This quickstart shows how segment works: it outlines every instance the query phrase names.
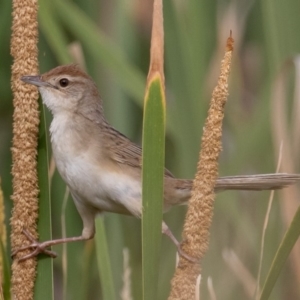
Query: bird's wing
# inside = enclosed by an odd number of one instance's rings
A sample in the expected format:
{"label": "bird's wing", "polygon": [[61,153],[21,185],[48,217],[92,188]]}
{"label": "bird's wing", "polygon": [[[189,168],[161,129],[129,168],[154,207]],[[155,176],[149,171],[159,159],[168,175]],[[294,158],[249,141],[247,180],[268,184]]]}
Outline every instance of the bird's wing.
{"label": "bird's wing", "polygon": [[[120,164],[124,164],[130,166],[134,168],[140,168],[142,163],[142,148],[131,141],[124,135],[119,132],[111,127],[107,130],[106,134],[109,138],[109,142],[106,146],[109,148],[108,150],[111,155],[111,159]],[[174,177],[170,171],[165,168],[165,177]]]}

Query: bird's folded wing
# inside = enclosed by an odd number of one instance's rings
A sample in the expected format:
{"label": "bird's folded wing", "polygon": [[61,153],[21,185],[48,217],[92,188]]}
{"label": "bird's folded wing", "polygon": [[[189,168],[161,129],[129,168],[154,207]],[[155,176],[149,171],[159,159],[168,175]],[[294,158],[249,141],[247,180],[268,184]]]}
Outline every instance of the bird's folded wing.
{"label": "bird's folded wing", "polygon": [[[120,164],[125,164],[134,168],[141,168],[142,162],[142,148],[131,141],[125,136],[119,132],[115,129],[111,128],[108,134],[113,136],[118,135],[118,139],[112,138],[109,146],[109,150],[111,154],[111,158],[115,161]],[[170,177],[174,177],[169,170],[165,169],[165,176]]]}

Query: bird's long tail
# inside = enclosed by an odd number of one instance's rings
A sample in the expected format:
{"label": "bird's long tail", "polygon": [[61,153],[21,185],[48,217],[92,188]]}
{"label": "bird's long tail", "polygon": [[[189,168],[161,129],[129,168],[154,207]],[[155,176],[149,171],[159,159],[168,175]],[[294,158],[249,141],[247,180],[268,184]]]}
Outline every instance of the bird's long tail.
{"label": "bird's long tail", "polygon": [[218,178],[215,187],[215,191],[234,190],[252,190],[256,191],[265,190],[272,190],[281,189],[294,184],[300,180],[300,174],[274,173],[276,174],[247,175],[243,176],[234,176],[222,177]]}
{"label": "bird's long tail", "polygon": [[[233,176],[221,177],[217,179],[215,187],[215,191],[219,192],[227,190],[248,190],[253,191],[272,190],[281,189],[287,187],[296,183],[300,180],[300,174],[275,173],[271,174],[250,175],[238,176]],[[188,201],[191,196],[191,192],[193,181],[191,180],[180,180],[173,178],[178,181],[175,189],[176,190],[175,194],[172,200],[170,198],[172,205],[180,204],[184,204]]]}

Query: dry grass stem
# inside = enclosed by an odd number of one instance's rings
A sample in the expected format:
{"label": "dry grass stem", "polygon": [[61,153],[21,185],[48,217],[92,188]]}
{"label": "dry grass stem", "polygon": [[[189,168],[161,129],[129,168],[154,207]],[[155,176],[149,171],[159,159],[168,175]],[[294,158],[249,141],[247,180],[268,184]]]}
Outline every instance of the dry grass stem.
{"label": "dry grass stem", "polygon": [[201,275],[199,275],[196,280],[195,291],[195,300],[200,300],[200,293],[201,281],[201,277],[202,279]]}
{"label": "dry grass stem", "polygon": [[[13,19],[11,45],[11,51],[14,61],[12,68],[12,89],[14,97],[13,102],[14,109],[13,120],[13,135],[12,156],[13,164],[12,168],[13,182],[13,194],[12,199],[14,204],[11,221],[11,239],[12,249],[15,250],[29,242],[22,232],[24,227],[35,237],[37,237],[36,224],[38,213],[38,192],[37,163],[36,159],[37,155],[37,148],[39,117],[38,104],[38,92],[36,88],[30,85],[26,85],[20,81],[20,77],[26,74],[38,74],[38,51],[37,47],[38,35],[37,10],[37,1],[29,0],[13,0]],[[12,292],[14,300],[26,300],[33,299],[33,291],[36,268],[36,261],[35,257],[18,264],[18,258],[26,254],[26,252],[17,253],[12,265]]]}
{"label": "dry grass stem", "polygon": [[[214,199],[215,197],[214,188],[218,173],[218,159],[221,151],[222,123],[224,115],[224,108],[228,95],[228,77],[229,75],[234,41],[230,35],[227,42],[225,55],[221,64],[221,71],[217,85],[213,92],[207,119],[204,127],[199,158],[196,175],[194,180],[192,194],[189,204],[183,231],[183,237],[182,250],[188,255],[200,261],[204,256],[208,248],[209,236],[209,232],[212,220]],[[168,300],[183,299],[190,300],[195,298],[195,288],[196,280],[200,272],[200,263],[193,263],[182,256],[171,283],[171,292]]]}
{"label": "dry grass stem", "polygon": [[[299,116],[300,106],[300,83],[299,85],[300,79],[300,55],[297,55],[294,60],[295,70],[295,83],[294,100],[292,112],[292,120],[291,124],[292,136],[292,145],[293,153],[299,153],[300,149],[300,134],[299,136],[300,128],[300,120]],[[295,155],[293,158],[295,166],[299,164],[299,155]]]}
{"label": "dry grass stem", "polygon": [[236,276],[237,279],[239,280],[243,287],[245,292],[249,299],[252,299],[254,294],[257,283],[255,279],[233,250],[224,250],[223,253],[223,258],[224,260]]}
{"label": "dry grass stem", "polygon": [[86,70],[86,64],[82,47],[82,45],[80,42],[76,41],[72,43],[68,46],[68,48],[69,52],[74,62],[75,62],[79,65],[82,70]]}
{"label": "dry grass stem", "polygon": [[215,290],[214,290],[212,278],[209,276],[207,280],[207,284],[208,290],[210,296],[210,300],[217,300]]}
{"label": "dry grass stem", "polygon": [[[294,158],[298,157],[299,145],[294,144],[294,141],[298,139],[298,131],[295,131],[295,127],[290,128],[288,118],[287,97],[288,73],[291,69],[292,65],[289,59],[283,66],[274,82],[272,89],[271,103],[272,132],[274,144],[274,148],[277,150],[282,141],[284,145],[284,150],[282,157],[281,169],[282,169],[289,173],[295,173],[296,165]],[[289,226],[299,205],[298,200],[300,196],[297,186],[291,186],[290,188],[280,191],[282,201],[280,201],[281,211],[283,221],[287,228]],[[290,255],[290,265],[294,275],[295,284],[300,281],[300,262],[299,258],[300,246],[300,241],[297,241]],[[298,94],[299,85],[298,81],[295,81],[295,94]],[[296,116],[293,116],[292,125],[297,126]],[[298,76],[298,60],[296,60],[296,76]],[[294,103],[294,109],[297,109],[298,104]],[[296,102],[300,100],[295,98]],[[292,135],[288,134],[292,131]]]}
{"label": "dry grass stem", "polygon": [[124,248],[123,251],[123,286],[120,295],[122,300],[132,300],[131,285],[131,270],[129,262],[129,252],[128,248]]}
{"label": "dry grass stem", "polygon": [[[262,235],[261,244],[260,255],[258,273],[257,279],[257,283],[255,295],[255,299],[258,299],[260,294],[260,283],[262,264],[264,252],[264,248],[266,231],[269,220],[271,209],[274,197],[274,190],[272,190],[270,194],[269,200],[264,222]],[[280,166],[282,158],[282,151],[283,145],[281,142],[280,148],[278,161],[276,171],[277,174],[280,170]]]}

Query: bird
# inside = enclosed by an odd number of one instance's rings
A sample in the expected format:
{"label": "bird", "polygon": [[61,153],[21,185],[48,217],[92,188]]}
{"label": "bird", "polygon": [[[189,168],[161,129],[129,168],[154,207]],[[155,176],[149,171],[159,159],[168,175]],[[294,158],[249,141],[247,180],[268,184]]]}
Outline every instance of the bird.
{"label": "bird", "polygon": [[[59,66],[41,75],[30,75],[22,76],[21,79],[24,83],[36,86],[39,90],[43,102],[53,115],[49,130],[51,138],[52,151],[58,172],[69,188],[72,197],[83,222],[83,230],[80,236],[63,238],[41,242],[35,240],[26,229],[22,230],[32,244],[20,247],[13,254],[30,248],[32,251],[19,259],[21,261],[36,256],[41,252],[56,258],[56,253],[48,249],[50,246],[70,242],[92,239],[95,233],[95,216],[102,212],[110,212],[128,215],[141,218],[142,210],[142,191],[141,176],[142,148],[112,127],[105,118],[101,98],[97,87],[93,79],[76,64]],[[295,183],[300,179],[298,174],[275,173],[271,174],[219,177],[216,181],[215,188],[216,192],[227,190],[265,190],[280,189]],[[164,180],[163,211],[167,212],[172,206],[186,204],[191,196],[193,180],[175,178],[169,170],[165,169]],[[180,244],[164,222],[161,229],[176,245],[180,254],[185,255],[180,250]]]}

